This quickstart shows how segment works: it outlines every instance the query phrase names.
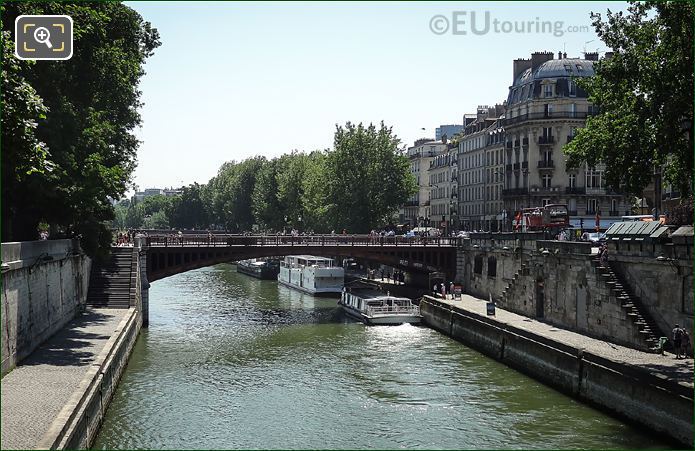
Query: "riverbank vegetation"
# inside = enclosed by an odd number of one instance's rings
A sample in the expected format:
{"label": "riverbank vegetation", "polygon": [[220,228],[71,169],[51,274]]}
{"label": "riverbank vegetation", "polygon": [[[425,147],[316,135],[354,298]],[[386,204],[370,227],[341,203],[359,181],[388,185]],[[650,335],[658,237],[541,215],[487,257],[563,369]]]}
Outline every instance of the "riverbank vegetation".
{"label": "riverbank vegetation", "polygon": [[408,158],[401,152],[399,140],[386,125],[347,124],[336,127],[333,149],[305,153],[296,151],[271,159],[260,156],[240,161],[225,162],[220,168],[217,175],[204,185],[194,184],[183,188],[180,196],[166,197],[161,195],[146,197],[140,202],[126,200],[116,206],[116,218],[113,224],[115,228],[198,229],[223,229],[233,232],[258,231],[275,232],[291,229],[321,233],[346,230],[351,233],[361,233],[389,224],[401,205],[416,192],[416,182],[410,171]]}

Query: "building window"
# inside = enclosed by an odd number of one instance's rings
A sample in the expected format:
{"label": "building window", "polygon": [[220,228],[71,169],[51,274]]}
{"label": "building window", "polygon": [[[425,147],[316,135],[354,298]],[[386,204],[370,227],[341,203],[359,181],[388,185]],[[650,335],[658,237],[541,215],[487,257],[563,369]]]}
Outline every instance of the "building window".
{"label": "building window", "polygon": [[546,206],[546,205],[550,204],[550,199],[546,198],[542,199],[542,206]]}
{"label": "building window", "polygon": [[569,96],[571,97],[575,97],[576,95],[576,85],[574,81],[570,79],[568,82],[569,92]]}
{"label": "building window", "polygon": [[569,174],[569,188],[576,188],[576,174]]}
{"label": "building window", "polygon": [[617,200],[615,199],[611,199],[611,212],[615,213],[616,211],[617,213]]}
{"label": "building window", "polygon": [[546,84],[544,87],[544,97],[552,97],[553,89],[552,84]]}
{"label": "building window", "polygon": [[587,214],[593,214],[597,213],[597,209],[599,204],[597,200],[598,199],[588,199],[587,202]]}
{"label": "building window", "polygon": [[545,188],[550,188],[551,186],[551,175],[547,174],[544,174],[541,179],[542,181],[542,187]]}
{"label": "building window", "polygon": [[492,256],[488,257],[488,264],[487,273],[488,277],[496,277],[496,257]]}
{"label": "building window", "polygon": [[596,170],[592,168],[587,168],[586,173],[586,188],[593,188],[597,189],[603,187],[603,178],[601,170]]}

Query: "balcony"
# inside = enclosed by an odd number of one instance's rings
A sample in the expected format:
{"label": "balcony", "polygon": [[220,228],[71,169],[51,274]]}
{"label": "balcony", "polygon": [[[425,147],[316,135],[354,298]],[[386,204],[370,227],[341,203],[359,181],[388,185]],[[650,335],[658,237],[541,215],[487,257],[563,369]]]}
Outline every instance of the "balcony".
{"label": "balcony", "polygon": [[538,144],[543,145],[550,145],[554,144],[554,136],[550,135],[552,136],[539,136],[538,140]]}
{"label": "balcony", "polygon": [[531,193],[545,194],[554,193],[560,193],[562,189],[561,187],[557,186],[544,187],[542,186],[533,186],[529,189]]}
{"label": "balcony", "polygon": [[506,118],[503,123],[504,127],[528,121],[548,120],[557,119],[585,119],[588,117],[597,114],[593,112],[583,112],[561,111],[554,111],[546,113],[545,112],[535,113],[529,113],[510,118]]}
{"label": "balcony", "polygon": [[523,161],[521,164],[521,168],[524,169],[528,169],[528,161]]}
{"label": "balcony", "polygon": [[424,202],[423,205],[424,206],[430,206],[430,200],[428,200]]}
{"label": "balcony", "polygon": [[586,194],[589,195],[603,195],[607,194],[607,192],[605,188],[595,187],[586,187]]}
{"label": "balcony", "polygon": [[551,158],[551,160],[542,160],[538,161],[538,163],[537,167],[540,169],[553,169],[554,167],[554,162]]}
{"label": "balcony", "polygon": [[506,164],[505,168],[507,172],[511,172],[513,169],[513,165],[511,164]]}
{"label": "balcony", "polygon": [[514,147],[520,147],[520,139],[519,141],[518,139],[514,141]]}
{"label": "balcony", "polygon": [[526,188],[512,188],[508,189],[503,189],[502,191],[502,195],[505,196],[515,196],[524,195],[528,194],[528,189]]}
{"label": "balcony", "polygon": [[513,145],[514,144],[510,141],[509,140],[506,144],[506,148],[508,149],[512,149]]}
{"label": "balcony", "polygon": [[586,194],[585,188],[583,187],[566,187],[565,189],[565,193],[568,194],[573,194],[582,195]]}
{"label": "balcony", "polygon": [[410,201],[406,201],[404,205],[406,207],[419,206],[419,202],[414,200],[408,200]]}
{"label": "balcony", "polygon": [[520,163],[514,163],[513,167],[514,171],[516,171],[520,170]]}

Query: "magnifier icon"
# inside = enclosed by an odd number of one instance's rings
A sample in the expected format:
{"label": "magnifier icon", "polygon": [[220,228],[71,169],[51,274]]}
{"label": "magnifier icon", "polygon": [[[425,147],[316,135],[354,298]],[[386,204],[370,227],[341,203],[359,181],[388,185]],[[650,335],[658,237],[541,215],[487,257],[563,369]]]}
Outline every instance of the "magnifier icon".
{"label": "magnifier icon", "polygon": [[35,40],[40,43],[45,43],[49,49],[53,47],[50,41],[50,33],[48,29],[44,27],[39,27],[35,29],[33,36]]}

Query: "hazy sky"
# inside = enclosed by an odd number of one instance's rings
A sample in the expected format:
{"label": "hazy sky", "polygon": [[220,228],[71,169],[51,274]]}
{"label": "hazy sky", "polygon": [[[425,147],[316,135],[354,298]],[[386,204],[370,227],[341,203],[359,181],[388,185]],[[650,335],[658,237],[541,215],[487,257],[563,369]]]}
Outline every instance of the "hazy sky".
{"label": "hazy sky", "polygon": [[607,50],[591,28],[589,13],[625,9],[625,2],[383,2],[329,3],[157,2],[127,2],[160,31],[162,45],[147,62],[141,86],[143,126],[136,132],[141,141],[135,180],[140,189],[208,182],[223,162],[258,155],[274,157],[295,149],[308,151],[331,147],[336,123],[385,121],[408,146],[419,137],[434,137],[434,129],[441,124],[461,123],[463,113],[475,112],[476,106],[504,101],[512,76],[512,59],[530,56],[533,51],[566,51],[569,57],[580,57],[582,51]]}

